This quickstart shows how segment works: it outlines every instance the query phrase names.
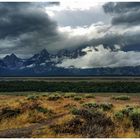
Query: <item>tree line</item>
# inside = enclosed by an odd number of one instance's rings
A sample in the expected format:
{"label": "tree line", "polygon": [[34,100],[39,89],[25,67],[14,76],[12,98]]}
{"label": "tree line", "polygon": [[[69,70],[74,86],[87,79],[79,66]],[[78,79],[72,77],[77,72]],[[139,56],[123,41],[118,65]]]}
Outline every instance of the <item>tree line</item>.
{"label": "tree line", "polygon": [[0,84],[0,92],[11,92],[26,91],[30,91],[47,92],[54,92],[58,91],[63,92],[88,92],[86,93],[95,92],[119,92],[128,93],[133,92],[131,93],[136,93],[140,92],[140,83],[138,82],[54,82],[36,81],[1,81]]}

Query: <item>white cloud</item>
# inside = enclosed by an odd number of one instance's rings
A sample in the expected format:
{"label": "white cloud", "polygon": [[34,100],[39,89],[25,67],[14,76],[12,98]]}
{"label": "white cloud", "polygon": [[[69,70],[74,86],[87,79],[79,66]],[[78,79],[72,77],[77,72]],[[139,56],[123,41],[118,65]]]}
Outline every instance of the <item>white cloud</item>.
{"label": "white cloud", "polygon": [[[94,47],[91,46],[84,49],[82,50],[87,53],[86,54],[86,55],[80,57],[75,59],[65,59],[61,64],[57,64],[58,67],[63,67],[67,68],[71,67],[80,68],[90,68],[107,67],[113,67],[130,66],[135,66],[140,65],[140,52],[131,51],[127,52],[126,52],[119,50],[115,50],[113,51],[109,48],[104,48],[103,45],[98,45],[100,46]],[[117,49],[119,48],[117,45]]]}
{"label": "white cloud", "polygon": [[72,11],[77,10],[87,10],[91,8],[92,7],[96,8],[97,7],[102,4],[104,4],[96,1],[90,0],[85,0],[87,1],[83,0],[59,0],[60,4],[61,5],[55,5],[48,7],[46,7],[47,10],[60,11],[67,10],[71,10],[69,11],[74,10]]}
{"label": "white cloud", "polygon": [[46,11],[46,12],[50,17],[54,17],[55,15],[55,13],[53,11],[49,10]]}
{"label": "white cloud", "polygon": [[[73,37],[80,36],[88,37],[90,39],[94,37],[94,38],[98,38],[99,34],[100,31],[106,27],[108,27],[101,22],[97,22],[99,23],[93,24],[90,26],[82,26],[84,27],[77,26],[76,28],[72,28],[71,26],[62,27],[58,27],[58,31],[61,33],[65,33],[69,34],[69,37]],[[101,34],[100,35],[101,37]]]}
{"label": "white cloud", "polygon": [[104,13],[102,6],[105,3],[96,2],[92,0],[72,0],[60,0],[60,5],[53,5],[48,7],[47,5],[46,9],[46,13],[54,20],[57,21],[58,25],[63,26],[77,26],[90,25],[97,22],[102,21],[106,23],[109,23],[110,21],[110,16]]}
{"label": "white cloud", "polygon": [[4,49],[6,45],[6,48],[13,48],[17,42],[19,40],[15,38],[10,38],[6,37],[8,38],[0,39],[0,48]]}
{"label": "white cloud", "polygon": [[[95,39],[99,38],[104,37],[104,32],[105,28],[109,28],[109,27],[100,22],[101,23],[92,24],[91,26],[79,27],[73,28],[69,26],[63,27],[58,27],[59,39],[53,42],[50,43],[52,44],[47,45],[47,49],[51,51],[56,51],[62,49],[74,49],[86,44],[91,40],[94,38]],[[53,46],[58,46],[54,48]]]}
{"label": "white cloud", "polygon": [[[62,27],[59,26],[57,29],[59,34],[59,39],[55,40],[46,46],[49,51],[57,51],[61,49],[72,49],[76,48],[81,47],[81,46],[86,47],[86,45],[97,46],[101,44],[105,44],[109,46],[116,45],[114,44],[121,46],[121,48],[130,44],[136,43],[140,43],[139,37],[138,35],[140,32],[140,26],[135,26],[130,29],[126,27],[120,27],[118,28],[110,25],[107,25],[101,22],[97,22],[99,23],[93,24],[90,26],[82,26],[84,27],[79,26],[74,28],[70,26]],[[55,47],[52,46],[57,46]],[[132,49],[133,51],[133,48]]]}

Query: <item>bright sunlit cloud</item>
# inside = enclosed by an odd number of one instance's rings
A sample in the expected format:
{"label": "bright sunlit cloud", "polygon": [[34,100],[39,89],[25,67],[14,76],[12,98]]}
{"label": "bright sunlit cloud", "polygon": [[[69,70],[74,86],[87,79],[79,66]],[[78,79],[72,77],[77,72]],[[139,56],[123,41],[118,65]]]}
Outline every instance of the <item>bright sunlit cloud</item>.
{"label": "bright sunlit cloud", "polygon": [[50,7],[46,7],[47,10],[57,11],[68,10],[88,10],[93,7],[95,8],[102,4],[103,3],[96,2],[98,1],[88,0],[59,0],[60,4],[61,5],[54,5]]}

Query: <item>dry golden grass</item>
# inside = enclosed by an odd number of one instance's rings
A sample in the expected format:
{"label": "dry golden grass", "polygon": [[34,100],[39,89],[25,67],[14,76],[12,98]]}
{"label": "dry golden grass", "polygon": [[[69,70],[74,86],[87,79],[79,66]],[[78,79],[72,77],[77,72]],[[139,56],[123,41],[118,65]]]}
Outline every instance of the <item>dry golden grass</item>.
{"label": "dry golden grass", "polygon": [[[119,111],[126,107],[127,105],[140,107],[140,96],[134,95],[136,96],[130,96],[131,99],[129,101],[117,100],[113,100],[111,95],[104,96],[105,93],[101,95],[96,94],[95,98],[85,98],[85,94],[75,95],[77,96],[81,96],[81,100],[74,100],[74,97],[66,98],[65,98],[63,94],[60,99],[54,101],[52,100],[48,100],[48,94],[43,93],[43,95],[41,95],[35,99],[30,99],[29,100],[27,96],[5,95],[0,95],[0,113],[2,112],[1,110],[7,107],[14,110],[15,109],[19,109],[20,113],[16,115],[7,117],[0,115],[1,119],[0,120],[0,131],[3,130],[11,129],[16,128],[22,128],[31,126],[35,124],[40,124],[39,126],[35,126],[30,136],[31,137],[36,138],[34,137],[43,138],[65,138],[70,138],[81,137],[83,136],[79,134],[59,133],[55,133],[51,127],[53,125],[63,125],[71,120],[76,116],[71,113],[72,108],[82,109],[84,103],[93,102],[100,104],[103,103],[109,103],[113,104],[113,108],[111,110],[103,112],[108,116],[110,116],[115,125],[115,129],[113,137],[126,138],[139,138],[140,136],[140,131],[134,131],[134,129],[132,123],[129,118],[126,118],[122,120],[118,120],[114,118],[114,114]],[[39,92],[38,95],[40,94]],[[134,94],[129,94],[132,95]]]}

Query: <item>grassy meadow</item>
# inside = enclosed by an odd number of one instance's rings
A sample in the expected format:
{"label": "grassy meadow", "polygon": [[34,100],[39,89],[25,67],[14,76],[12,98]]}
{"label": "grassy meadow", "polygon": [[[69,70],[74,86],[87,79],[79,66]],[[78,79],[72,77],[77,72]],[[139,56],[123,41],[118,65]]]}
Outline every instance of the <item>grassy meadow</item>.
{"label": "grassy meadow", "polygon": [[30,138],[101,138],[99,137],[108,138],[140,138],[140,93],[89,93],[59,92],[12,92],[10,95],[10,92],[1,92],[0,97],[0,137],[6,137],[19,138],[23,137]]}

